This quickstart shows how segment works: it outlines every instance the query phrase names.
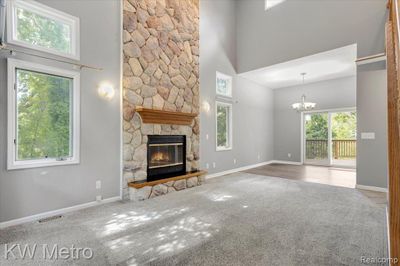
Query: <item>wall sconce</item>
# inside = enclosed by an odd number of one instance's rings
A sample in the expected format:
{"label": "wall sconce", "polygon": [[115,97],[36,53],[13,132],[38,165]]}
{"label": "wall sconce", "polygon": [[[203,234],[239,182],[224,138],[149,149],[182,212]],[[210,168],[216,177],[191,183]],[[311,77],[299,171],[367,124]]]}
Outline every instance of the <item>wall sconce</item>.
{"label": "wall sconce", "polygon": [[211,107],[210,108],[210,104],[206,101],[205,100],[202,102],[202,106],[201,107],[204,112],[207,113],[209,112]]}
{"label": "wall sconce", "polygon": [[108,100],[110,100],[114,97],[115,93],[115,90],[111,83],[104,82],[103,84],[102,82],[98,88],[98,92],[99,96]]}

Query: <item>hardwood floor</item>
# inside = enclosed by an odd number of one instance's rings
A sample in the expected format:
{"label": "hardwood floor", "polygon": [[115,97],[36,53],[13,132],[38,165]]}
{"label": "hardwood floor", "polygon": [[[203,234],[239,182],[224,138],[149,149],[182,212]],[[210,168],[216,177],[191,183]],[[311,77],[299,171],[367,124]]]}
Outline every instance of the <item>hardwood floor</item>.
{"label": "hardwood floor", "polygon": [[300,180],[308,182],[318,183],[336,186],[340,186],[344,187],[355,188],[356,182],[356,173],[355,169],[346,169],[342,168],[328,167],[305,165],[298,165],[276,164],[269,164],[261,167],[250,169],[245,172],[254,174],[285,178],[288,179]]}
{"label": "hardwood floor", "polygon": [[[243,172],[255,174],[269,176],[302,181],[350,188],[355,188],[356,182],[356,169],[351,169],[319,166],[303,165],[273,164],[263,166],[247,170]],[[379,205],[387,205],[387,194],[382,192],[378,192],[363,190],[358,190],[373,202]]]}

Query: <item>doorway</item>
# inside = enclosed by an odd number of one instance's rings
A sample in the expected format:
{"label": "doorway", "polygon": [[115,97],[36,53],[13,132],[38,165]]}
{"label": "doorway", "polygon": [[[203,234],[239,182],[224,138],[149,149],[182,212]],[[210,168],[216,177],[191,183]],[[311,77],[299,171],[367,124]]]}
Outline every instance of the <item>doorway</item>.
{"label": "doorway", "polygon": [[303,118],[304,124],[303,141],[304,163],[314,165],[332,166],[356,168],[356,131],[357,127],[356,120],[357,116],[356,111],[353,109],[351,110],[319,111],[305,112]]}

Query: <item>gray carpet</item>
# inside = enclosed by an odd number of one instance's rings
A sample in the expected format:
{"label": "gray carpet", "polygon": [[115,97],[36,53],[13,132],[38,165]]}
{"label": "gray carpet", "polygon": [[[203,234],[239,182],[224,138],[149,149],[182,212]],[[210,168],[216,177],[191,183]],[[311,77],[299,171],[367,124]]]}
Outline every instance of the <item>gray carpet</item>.
{"label": "gray carpet", "polygon": [[61,219],[42,224],[34,223],[13,227],[0,231],[0,253],[4,251],[4,245],[14,243],[26,244],[33,243],[72,247],[91,247],[94,253],[94,259],[47,261],[41,260],[41,253],[32,260],[5,260],[3,254],[0,255],[0,265],[154,265],[361,265],[361,256],[376,258],[387,257],[385,208],[374,203],[355,189],[343,188],[243,173],[238,173],[209,180],[204,185],[138,203],[126,202],[112,203],[68,214]]}

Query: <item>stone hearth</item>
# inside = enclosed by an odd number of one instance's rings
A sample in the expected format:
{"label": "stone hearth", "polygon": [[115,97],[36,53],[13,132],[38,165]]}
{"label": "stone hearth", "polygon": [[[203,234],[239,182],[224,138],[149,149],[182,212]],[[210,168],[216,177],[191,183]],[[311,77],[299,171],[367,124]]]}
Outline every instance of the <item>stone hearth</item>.
{"label": "stone hearth", "polygon": [[135,201],[139,201],[144,200],[158,196],[194,187],[202,184],[205,182],[205,178],[206,172],[202,171],[198,171],[200,172],[189,173],[186,175],[171,178],[163,180],[159,180],[151,182],[137,183],[129,183],[129,196],[130,200]]}

